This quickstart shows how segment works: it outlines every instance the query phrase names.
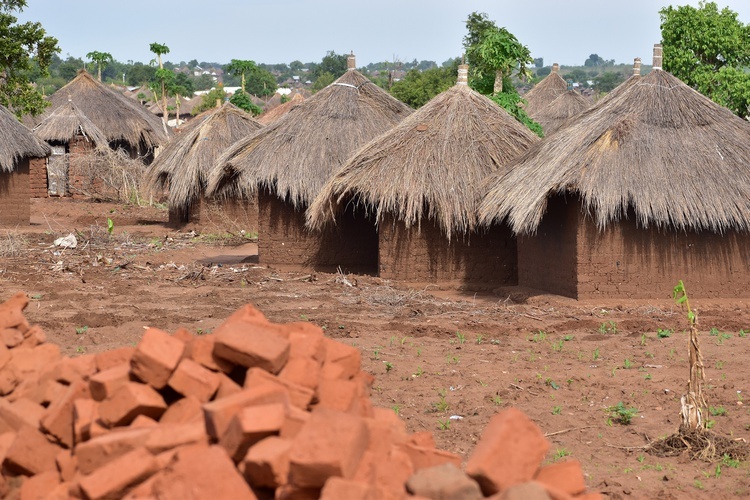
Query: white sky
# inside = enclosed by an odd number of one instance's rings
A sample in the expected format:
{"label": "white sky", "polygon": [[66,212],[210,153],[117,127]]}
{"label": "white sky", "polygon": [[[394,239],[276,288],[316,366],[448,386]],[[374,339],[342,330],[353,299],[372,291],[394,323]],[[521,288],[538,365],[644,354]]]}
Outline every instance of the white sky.
{"label": "white sky", "polygon": [[[126,2],[107,0],[28,0],[28,7],[18,16],[21,21],[40,21],[47,33],[58,38],[63,60],[68,55],[85,59],[85,54],[95,50],[111,53],[116,60],[148,62],[155,57],[148,49],[150,42],[165,44],[171,49],[165,59],[175,63],[192,60],[227,63],[232,59],[251,59],[260,63],[319,62],[330,49],[340,54],[355,51],[358,66],[381,61],[433,60],[439,64],[462,53],[462,39],[466,33],[465,22],[471,11],[484,12],[498,25],[506,28],[531,50],[533,57],[543,57],[545,64],[582,65],[591,53],[629,65],[635,56],[650,64],[653,44],[660,42],[659,10],[666,5],[698,5],[698,1],[669,0],[379,0],[372,2],[332,0],[208,0],[131,0]],[[739,14],[739,19],[746,24],[750,23],[750,0],[717,0],[719,8],[728,7]]]}

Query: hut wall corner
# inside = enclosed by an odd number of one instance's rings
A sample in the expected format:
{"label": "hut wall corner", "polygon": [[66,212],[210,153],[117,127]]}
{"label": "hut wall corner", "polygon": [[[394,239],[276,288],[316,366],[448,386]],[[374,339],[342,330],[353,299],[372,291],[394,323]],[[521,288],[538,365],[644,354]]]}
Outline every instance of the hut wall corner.
{"label": "hut wall corner", "polygon": [[28,226],[30,222],[31,209],[30,194],[29,171],[29,159],[25,158],[18,161],[15,172],[4,172],[0,173],[0,227],[4,227],[9,228],[19,226]]}
{"label": "hut wall corner", "polygon": [[47,170],[47,158],[30,158],[29,163],[29,172],[30,194],[32,198],[45,198],[49,196]]}

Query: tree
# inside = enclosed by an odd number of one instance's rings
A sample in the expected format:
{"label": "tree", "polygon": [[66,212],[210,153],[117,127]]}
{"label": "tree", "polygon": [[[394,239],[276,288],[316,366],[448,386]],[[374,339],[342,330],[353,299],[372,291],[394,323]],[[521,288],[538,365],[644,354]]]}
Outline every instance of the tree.
{"label": "tree", "polygon": [[156,55],[159,68],[156,72],[155,77],[160,84],[160,96],[162,103],[161,107],[162,111],[162,118],[166,131],[166,125],[168,120],[167,99],[167,89],[168,81],[174,77],[174,73],[170,70],[164,69],[161,55],[169,53],[169,49],[166,45],[157,43],[150,43],[150,51]]}
{"label": "tree", "polygon": [[191,111],[191,115],[197,115],[202,112],[211,109],[224,102],[226,98],[226,94],[222,85],[218,85],[218,86],[202,96],[202,100],[200,104],[194,107]]}
{"label": "tree", "polygon": [[394,83],[389,92],[395,97],[415,109],[420,107],[438,94],[452,87],[456,83],[457,77],[457,67],[460,60],[456,59],[453,66],[448,66],[440,68],[435,68],[422,71],[415,69],[409,71],[403,79]]}
{"label": "tree", "polygon": [[35,60],[41,75],[46,76],[53,56],[59,51],[56,38],[47,35],[40,23],[32,22],[17,24],[17,19],[11,12],[21,10],[27,5],[25,0],[5,0],[0,3],[0,104],[12,109],[18,117],[28,114],[39,115],[49,104],[29,81],[29,74]]}
{"label": "tree", "polygon": [[544,59],[542,58],[535,58],[533,62],[535,67],[540,69],[544,67]]}
{"label": "tree", "polygon": [[596,54],[591,54],[588,59],[584,62],[584,66],[589,67],[594,67],[602,65],[605,63],[605,60]]}
{"label": "tree", "polygon": [[533,62],[529,49],[518,41],[516,37],[505,28],[500,28],[483,13],[474,12],[467,17],[466,25],[468,32],[464,39],[464,47],[467,61],[470,67],[470,86],[480,93],[487,95],[522,123],[541,136],[542,128],[529,117],[520,105],[522,99],[510,80],[514,72],[521,78],[530,78],[531,74],[527,66]]}
{"label": "tree", "polygon": [[321,90],[329,85],[334,82],[336,78],[335,78],[333,74],[327,72],[320,75],[315,81],[312,86],[312,91],[315,92]]}
{"label": "tree", "polygon": [[261,114],[263,110],[252,101],[251,97],[248,93],[238,89],[229,100],[232,104],[245,111],[252,114],[254,116]]}
{"label": "tree", "polygon": [[255,62],[251,60],[244,60],[232,59],[225,69],[229,74],[241,77],[241,89],[244,94],[246,90],[246,74],[259,70]]}
{"label": "tree", "polygon": [[102,69],[114,60],[111,54],[107,52],[92,51],[86,54],[86,57],[93,62],[97,64],[98,72],[98,81],[102,81]]}
{"label": "tree", "polygon": [[333,77],[334,80],[343,75],[347,69],[347,55],[341,54],[340,56],[333,51],[328,51],[320,63],[318,63],[312,71],[312,75],[316,80],[325,73],[330,73]]}
{"label": "tree", "polygon": [[595,83],[596,91],[604,93],[609,92],[615,88],[626,79],[619,72],[605,71],[600,77],[596,79]]}
{"label": "tree", "polygon": [[719,10],[716,3],[702,1],[697,8],[689,5],[677,7],[670,6],[660,10],[662,43],[663,47],[663,67],[688,85],[740,116],[747,116],[750,112],[750,75],[743,70],[750,65],[750,25],[746,25],[739,21],[736,13],[726,8]]}

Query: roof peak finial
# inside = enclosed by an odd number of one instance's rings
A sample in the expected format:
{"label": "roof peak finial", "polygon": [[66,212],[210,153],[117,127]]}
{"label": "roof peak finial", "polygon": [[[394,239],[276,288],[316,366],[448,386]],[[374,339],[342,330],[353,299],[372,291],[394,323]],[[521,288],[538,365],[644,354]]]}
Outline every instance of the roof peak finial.
{"label": "roof peak finial", "polygon": [[653,51],[653,68],[651,69],[658,70],[663,70],[662,63],[663,63],[662,44],[655,44]]}
{"label": "roof peak finial", "polygon": [[458,67],[457,81],[456,85],[468,85],[468,64],[460,64]]}
{"label": "roof peak finial", "polygon": [[633,71],[633,75],[635,76],[639,76],[641,71],[641,58],[637,57],[635,59],[634,57]]}
{"label": "roof peak finial", "polygon": [[347,57],[347,70],[355,70],[356,68],[356,59],[354,54],[352,50],[351,52]]}
{"label": "roof peak finial", "polygon": [[557,63],[553,63],[552,68],[552,73],[558,73],[559,71],[559,64]]}

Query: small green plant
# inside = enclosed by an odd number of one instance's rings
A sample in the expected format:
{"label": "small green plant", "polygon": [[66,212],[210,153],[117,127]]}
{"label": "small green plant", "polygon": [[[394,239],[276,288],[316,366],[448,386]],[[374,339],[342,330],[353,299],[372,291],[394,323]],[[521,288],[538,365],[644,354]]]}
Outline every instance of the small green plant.
{"label": "small green plant", "polygon": [[85,353],[85,348],[82,346],[78,346],[76,350],[77,353]]}
{"label": "small green plant", "polygon": [[421,357],[422,349],[420,348],[418,348],[416,353],[417,357]]}
{"label": "small green plant", "polygon": [[718,361],[716,361],[715,366],[716,369],[721,370],[723,369],[724,365],[725,362],[720,360]]}
{"label": "small green plant", "polygon": [[714,427],[716,423],[715,421],[711,419],[707,419],[705,423],[706,429],[710,429]]}
{"label": "small green plant", "polygon": [[721,405],[719,406],[713,407],[709,407],[709,413],[713,416],[725,416],[728,414],[726,409]]}
{"label": "small green plant", "polygon": [[41,294],[35,294],[28,297],[32,300],[39,300],[44,296]]}
{"label": "small green plant", "polygon": [[639,454],[638,458],[637,456],[637,460],[639,463],[643,463],[645,459],[645,455],[643,454]]}
{"label": "small green plant", "polygon": [[558,405],[553,407],[552,412],[553,415],[560,415],[562,410],[562,407]]}
{"label": "small green plant", "polygon": [[713,327],[709,330],[709,335],[712,336],[719,336],[720,332],[719,328]]}
{"label": "small green plant", "polygon": [[438,420],[439,428],[440,430],[445,431],[443,430],[448,430],[450,427],[451,422],[449,418],[444,420]]}
{"label": "small green plant", "polygon": [[623,368],[628,369],[632,368],[633,364],[630,360],[626,358],[624,361],[623,366]]}
{"label": "small green plant", "polygon": [[502,399],[501,399],[499,395],[495,395],[492,399],[493,404],[496,406],[500,406],[504,403]]}
{"label": "small green plant", "polygon": [[500,340],[498,339],[491,339],[490,342],[490,344],[495,345],[500,345]]}
{"label": "small green plant", "polygon": [[738,336],[742,338],[746,337],[748,335],[748,331],[747,331],[744,329],[740,329],[738,333]]}
{"label": "small green plant", "polygon": [[398,404],[394,405],[393,404],[392,408],[396,415],[400,415],[400,405],[396,405]]}
{"label": "small green plant", "polygon": [[449,364],[459,364],[460,361],[460,357],[456,355],[450,355],[450,354],[446,356],[446,360],[448,363]]}
{"label": "small green plant", "polygon": [[557,461],[562,459],[570,455],[571,453],[565,448],[560,448],[555,451],[554,456],[554,460]]}
{"label": "small green plant", "polygon": [[413,375],[414,377],[418,377],[422,375],[424,373],[422,367],[420,366],[418,366],[414,374]]}
{"label": "small green plant", "polygon": [[650,380],[652,379],[652,375],[648,373],[644,376],[644,380]]}
{"label": "small green plant", "polygon": [[674,330],[668,329],[661,329],[661,328],[657,330],[657,337],[660,338],[668,338],[672,335],[673,331]]}
{"label": "small green plant", "polygon": [[603,322],[600,326],[598,330],[601,334],[616,334],[617,332],[617,326],[616,322],[612,321],[606,321],[608,322]]}
{"label": "small green plant", "polygon": [[387,373],[391,371],[393,369],[393,365],[392,363],[388,361],[384,361],[385,367]]}
{"label": "small green plant", "polygon": [[698,489],[703,490],[704,488],[704,487],[701,481],[697,479],[695,479],[693,485]]}
{"label": "small green plant", "polygon": [[107,231],[109,235],[113,234],[114,228],[114,223],[112,219],[108,217],[107,222]]}
{"label": "small green plant", "polygon": [[600,357],[600,355],[599,348],[596,348],[593,353],[592,356],[592,360],[595,361],[599,359]]}
{"label": "small green plant", "polygon": [[439,398],[438,402],[432,404],[436,411],[441,412],[446,412],[449,407],[449,403],[445,400],[447,393],[443,388],[438,391]]}
{"label": "small green plant", "polygon": [[574,336],[569,334],[564,336],[563,335],[563,340],[567,342],[570,341],[572,341],[574,338]]}
{"label": "small green plant", "polygon": [[484,339],[484,337],[482,334],[478,334],[476,338],[476,343],[477,345],[481,345]]}
{"label": "small green plant", "polygon": [[607,423],[610,425],[614,422],[623,425],[627,425],[631,424],[632,418],[640,411],[636,408],[627,408],[623,402],[618,402],[616,405],[605,408],[609,415]]}
{"label": "small green plant", "polygon": [[533,342],[538,343],[544,342],[546,340],[547,336],[546,332],[542,330],[538,330],[536,333],[532,334],[531,339]]}
{"label": "small green plant", "polygon": [[721,463],[725,466],[732,468],[739,468],[741,464],[741,461],[731,458],[728,454],[724,454],[722,457]]}
{"label": "small green plant", "polygon": [[465,342],[466,341],[465,334],[464,334],[459,331],[457,331],[456,334],[457,339],[459,343],[459,344],[463,345]]}
{"label": "small green plant", "polygon": [[561,352],[564,344],[564,342],[562,339],[552,344],[552,350],[555,352]]}
{"label": "small green plant", "polygon": [[87,332],[89,328],[88,326],[84,326],[80,327],[77,327],[75,330],[76,334],[81,335]]}
{"label": "small green plant", "polygon": [[641,336],[640,346],[645,346],[646,344],[647,338],[648,338],[644,332]]}
{"label": "small green plant", "polygon": [[380,351],[379,349],[375,349],[373,352],[373,354],[372,359],[377,360],[381,359],[380,358]]}

